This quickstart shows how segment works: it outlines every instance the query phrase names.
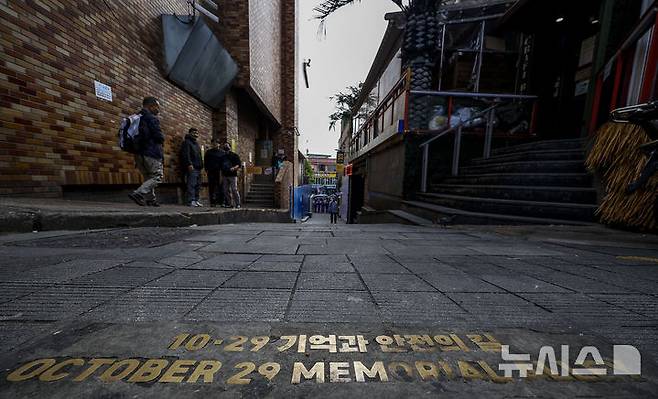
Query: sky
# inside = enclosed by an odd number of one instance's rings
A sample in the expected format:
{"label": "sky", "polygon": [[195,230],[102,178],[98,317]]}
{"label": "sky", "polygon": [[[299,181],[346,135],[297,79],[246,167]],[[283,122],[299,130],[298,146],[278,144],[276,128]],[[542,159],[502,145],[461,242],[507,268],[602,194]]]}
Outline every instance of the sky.
{"label": "sky", "polygon": [[299,51],[300,63],[310,58],[309,78],[310,90],[305,85],[300,64],[299,91],[299,129],[301,134],[299,142],[299,150],[303,152],[330,154],[335,155],[340,133],[338,125],[335,131],[329,131],[329,116],[336,108],[329,98],[336,93],[365,80],[385,32],[388,23],[384,19],[385,13],[399,10],[393,2],[386,0],[366,0],[344,7],[333,14],[326,20],[326,34],[319,32],[319,20],[313,18],[313,8],[322,2],[319,0],[300,0],[299,21]]}

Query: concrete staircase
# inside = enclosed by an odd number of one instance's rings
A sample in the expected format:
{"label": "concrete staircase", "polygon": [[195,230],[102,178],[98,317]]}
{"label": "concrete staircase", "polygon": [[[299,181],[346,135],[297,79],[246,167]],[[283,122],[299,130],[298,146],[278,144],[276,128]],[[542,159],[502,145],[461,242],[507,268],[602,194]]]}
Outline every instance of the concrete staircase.
{"label": "concrete staircase", "polygon": [[264,175],[256,175],[251,185],[245,201],[245,206],[252,208],[257,208],[274,209],[274,182],[272,176]]}
{"label": "concrete staircase", "polygon": [[594,223],[597,204],[597,193],[592,184],[592,177],[586,173],[584,163],[585,155],[583,139],[534,142],[495,150],[489,159],[475,159],[460,169],[460,176],[448,178],[431,185],[428,193],[417,193],[415,201],[403,201],[401,210],[438,224],[557,224],[576,225]]}

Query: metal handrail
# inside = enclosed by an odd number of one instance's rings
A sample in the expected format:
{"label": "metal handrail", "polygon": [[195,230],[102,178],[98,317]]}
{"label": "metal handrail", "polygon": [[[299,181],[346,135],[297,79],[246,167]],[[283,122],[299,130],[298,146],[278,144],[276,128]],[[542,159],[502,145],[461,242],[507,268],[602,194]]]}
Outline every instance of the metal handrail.
{"label": "metal handrail", "polygon": [[457,129],[462,127],[466,124],[473,121],[478,118],[479,118],[484,114],[498,107],[502,104],[496,104],[484,110],[478,112],[471,118],[465,121],[461,121],[456,125],[448,128],[437,135],[419,145],[423,147],[428,145],[434,141],[448,134]]}
{"label": "metal handrail", "polygon": [[455,97],[478,98],[488,98],[511,99],[529,100],[539,98],[535,95],[529,95],[507,94],[487,93],[465,92],[439,91],[411,90],[410,92],[411,94],[432,96],[446,96]]}
{"label": "metal handrail", "polygon": [[[449,128],[422,143],[419,147],[423,150],[421,180],[421,192],[427,192],[428,169],[429,159],[429,144],[440,138],[445,136],[451,132],[455,132],[451,173],[456,177],[459,173],[462,129],[469,123],[487,114],[487,118],[483,156],[486,159],[490,158],[493,135],[494,122],[496,109],[502,106],[504,102],[499,102],[477,113],[466,121],[461,121],[456,125]],[[485,94],[485,96],[512,99],[536,99],[536,96],[504,95],[495,95]],[[478,93],[459,93],[466,97],[485,97]]]}

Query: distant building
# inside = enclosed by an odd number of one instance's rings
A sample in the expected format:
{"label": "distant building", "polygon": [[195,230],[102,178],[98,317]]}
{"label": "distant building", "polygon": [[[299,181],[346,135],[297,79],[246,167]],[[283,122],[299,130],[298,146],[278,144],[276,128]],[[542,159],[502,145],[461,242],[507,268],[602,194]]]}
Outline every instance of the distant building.
{"label": "distant building", "polygon": [[313,169],[314,174],[312,181],[307,182],[311,184],[317,184],[325,186],[335,186],[337,182],[336,165],[336,158],[330,155],[318,154],[311,154],[307,153],[306,157]]}
{"label": "distant building", "polygon": [[[438,13],[421,11],[408,20],[403,12],[385,14],[388,26],[352,113],[353,121],[343,120],[338,147],[345,152],[345,171],[341,189],[348,204],[347,219],[352,224],[364,210],[403,210],[427,219],[473,212],[488,215],[587,221],[595,220],[596,196],[574,202],[572,194],[560,192],[548,202],[543,192],[556,191],[548,185],[556,173],[564,173],[561,184],[575,191],[595,191],[591,181],[573,178],[584,171],[582,143],[609,119],[610,109],[646,102],[658,96],[658,27],[658,0],[585,0],[576,2],[564,0],[484,0],[455,2],[441,6]],[[492,158],[495,153],[523,143],[534,143],[526,148],[532,153]],[[566,159],[560,146],[573,146],[573,158]],[[510,184],[532,187],[529,194]],[[535,189],[540,182],[548,187]],[[553,147],[553,152],[540,150]]]}

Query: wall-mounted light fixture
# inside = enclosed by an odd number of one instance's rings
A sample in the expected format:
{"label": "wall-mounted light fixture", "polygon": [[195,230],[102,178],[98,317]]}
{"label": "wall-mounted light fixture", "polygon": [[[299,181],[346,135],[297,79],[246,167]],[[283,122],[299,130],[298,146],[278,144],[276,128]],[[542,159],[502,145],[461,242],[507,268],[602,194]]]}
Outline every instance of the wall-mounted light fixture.
{"label": "wall-mounted light fixture", "polygon": [[311,64],[311,59],[307,59],[309,60],[304,60],[303,65],[303,72],[306,88],[310,88],[309,81],[308,73],[307,69],[310,68]]}

